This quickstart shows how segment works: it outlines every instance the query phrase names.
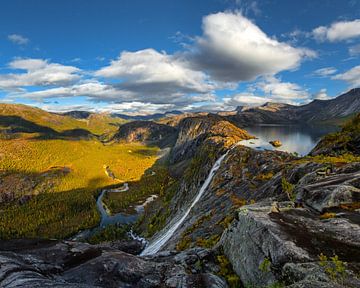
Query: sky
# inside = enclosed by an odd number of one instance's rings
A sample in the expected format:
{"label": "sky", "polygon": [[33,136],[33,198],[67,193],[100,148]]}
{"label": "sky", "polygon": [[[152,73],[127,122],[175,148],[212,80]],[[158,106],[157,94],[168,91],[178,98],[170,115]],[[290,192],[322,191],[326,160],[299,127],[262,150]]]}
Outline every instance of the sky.
{"label": "sky", "polygon": [[54,0],[50,1],[32,0],[1,0],[0,5],[0,103],[21,103],[35,106],[51,111],[86,110],[100,112],[113,112],[131,115],[161,113],[174,110],[189,112],[196,111],[229,111],[244,105],[257,106],[269,101],[301,105],[317,99],[322,100],[330,99],[360,85],[360,0],[289,1],[285,0],[121,0]]}

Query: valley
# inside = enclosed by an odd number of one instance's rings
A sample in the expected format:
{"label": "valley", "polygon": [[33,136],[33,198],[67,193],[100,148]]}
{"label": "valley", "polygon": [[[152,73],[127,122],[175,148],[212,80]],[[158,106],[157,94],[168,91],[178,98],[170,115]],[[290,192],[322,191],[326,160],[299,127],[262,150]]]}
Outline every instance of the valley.
{"label": "valley", "polygon": [[[359,115],[353,116],[341,127],[313,126],[317,128],[292,125],[248,126],[234,120],[234,115],[203,113],[181,116],[177,114],[155,121],[126,121],[101,114],[102,129],[79,131],[88,117],[99,119],[100,115],[75,112],[59,115],[37,110],[21,107],[20,112],[3,112],[2,117],[21,117],[22,121],[1,121],[0,204],[0,259],[12,272],[0,279],[0,284],[5,285],[11,275],[16,275],[15,283],[31,281],[37,285],[49,285],[61,287],[139,287],[175,287],[181,283],[182,287],[341,287],[357,287],[359,283],[359,192],[360,186]],[[284,144],[277,149],[268,144],[269,140],[279,140]],[[14,111],[20,107],[9,105],[5,111]],[[46,126],[45,119],[57,119]],[[337,118],[330,118],[325,122],[339,122]],[[27,265],[27,257],[31,258],[31,270]],[[236,112],[241,119],[243,112]],[[256,123],[256,117],[248,123]],[[26,279],[30,272],[31,280]]]}

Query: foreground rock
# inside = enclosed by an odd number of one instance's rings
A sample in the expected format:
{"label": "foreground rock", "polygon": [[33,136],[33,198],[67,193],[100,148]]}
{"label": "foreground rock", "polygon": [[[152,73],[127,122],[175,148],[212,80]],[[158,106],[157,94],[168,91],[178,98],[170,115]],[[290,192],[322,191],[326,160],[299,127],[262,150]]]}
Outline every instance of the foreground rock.
{"label": "foreground rock", "polygon": [[[358,208],[360,197],[360,163],[354,163],[338,168],[333,175],[325,176],[312,172],[300,179],[295,189],[298,203],[303,203],[304,208],[294,208],[293,202],[285,201],[276,203],[277,209],[273,210],[274,204],[271,200],[265,200],[252,205],[243,206],[238,212],[237,218],[222,236],[221,245],[223,249],[243,283],[258,286],[266,285],[278,281],[282,282],[292,287],[359,287],[360,281],[358,277],[360,269],[360,216]],[[327,259],[320,261],[321,255],[326,255]],[[338,262],[330,258],[335,256],[339,258]]]}
{"label": "foreground rock", "polygon": [[77,242],[33,241],[18,241],[2,243],[1,248],[7,251],[0,251],[0,287],[190,287],[200,287],[227,288],[226,281],[214,274],[220,269],[213,262],[213,256],[208,250],[200,249],[194,249],[180,253],[164,252],[153,257],[141,258],[104,245],[91,245]]}

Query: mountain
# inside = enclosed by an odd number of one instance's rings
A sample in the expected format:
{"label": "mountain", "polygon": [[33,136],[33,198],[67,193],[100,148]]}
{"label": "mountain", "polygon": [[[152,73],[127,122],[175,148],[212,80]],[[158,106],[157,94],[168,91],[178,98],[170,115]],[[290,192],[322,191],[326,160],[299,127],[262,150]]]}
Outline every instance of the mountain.
{"label": "mountain", "polygon": [[107,114],[99,113],[100,114],[85,112],[83,111],[71,112],[67,114],[60,114],[48,112],[41,109],[25,105],[17,104],[0,104],[0,116],[1,120],[0,125],[0,131],[5,132],[9,135],[20,132],[21,133],[42,133],[44,137],[47,134],[60,134],[64,133],[68,135],[76,135],[76,131],[80,132],[79,136],[82,137],[86,134],[92,134],[97,135],[110,134],[116,131],[120,124],[127,122],[123,119],[119,118],[114,118]]}
{"label": "mountain", "polygon": [[138,142],[149,144],[157,144],[161,146],[167,145],[171,143],[175,136],[177,130],[173,127],[170,126],[149,121],[133,121],[120,126],[118,132],[113,135],[112,141]]}
{"label": "mountain", "polygon": [[183,114],[183,112],[175,110],[173,111],[171,111],[163,113],[158,113],[147,115],[135,115],[133,116],[124,114],[116,113],[111,113],[112,117],[122,118],[122,119],[134,121],[153,121],[158,120],[162,118],[174,116]]}
{"label": "mountain", "polygon": [[71,111],[62,113],[62,115],[69,116],[76,119],[85,119],[89,118],[89,116],[93,113],[86,111],[81,111],[73,110],[75,111]]}
{"label": "mountain", "polygon": [[345,118],[360,112],[360,88],[355,88],[333,99],[327,100],[315,100],[305,105],[297,106],[279,103],[272,103],[270,102],[258,107],[250,108],[246,108],[240,107],[236,115],[229,116],[229,119],[235,123],[242,125],[261,124],[293,124],[316,123],[326,122],[335,120]]}

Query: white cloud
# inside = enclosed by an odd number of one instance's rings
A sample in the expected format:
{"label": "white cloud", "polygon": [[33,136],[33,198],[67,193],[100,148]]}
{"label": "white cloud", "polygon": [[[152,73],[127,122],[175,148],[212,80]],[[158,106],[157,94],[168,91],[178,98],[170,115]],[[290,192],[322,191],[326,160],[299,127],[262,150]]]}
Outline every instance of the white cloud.
{"label": "white cloud", "polygon": [[267,97],[257,96],[251,93],[240,93],[231,97],[229,100],[225,101],[226,105],[231,105],[232,107],[241,106],[259,106],[267,102],[269,102],[273,101],[271,98]]}
{"label": "white cloud", "polygon": [[56,98],[63,97],[61,98],[80,96],[85,96],[90,98],[94,100],[109,100],[113,99],[126,100],[127,97],[131,99],[131,95],[122,94],[113,87],[96,81],[92,82],[76,84],[71,86],[63,87],[59,87],[42,90],[31,92],[13,94],[13,97],[20,97],[27,98],[39,101],[42,101],[43,99]]}
{"label": "white cloud", "polygon": [[354,45],[350,47],[349,48],[349,52],[350,56],[355,56],[360,55],[360,44],[356,44],[358,45]]}
{"label": "white cloud", "polygon": [[138,102],[125,102],[121,103],[114,103],[103,105],[99,105],[94,107],[91,103],[88,104],[86,103],[82,105],[62,105],[42,104],[38,104],[37,106],[48,111],[55,112],[65,112],[77,110],[101,113],[118,113],[135,116],[136,115],[151,115],[157,113],[164,113],[173,109],[174,105],[170,104],[162,105],[164,104],[159,105],[150,103]]}
{"label": "white cloud", "polygon": [[104,102],[113,103],[113,105],[121,105],[118,107],[127,107],[125,103],[133,102],[133,105],[137,105],[137,103],[148,103],[142,108],[140,104],[137,106],[143,114],[143,108],[149,109],[151,103],[160,110],[161,106],[165,108],[170,106],[176,109],[182,109],[191,103],[207,101],[213,101],[215,96],[211,94],[179,95],[176,97],[171,98],[167,97],[149,97],[146,95],[142,95],[113,85],[102,83],[93,79],[84,82],[69,86],[63,87],[58,87],[31,92],[22,91],[16,93],[12,93],[11,97],[16,98],[22,97],[38,101],[43,101],[44,99],[57,98],[66,98],[70,97],[83,96],[92,101],[97,102]]}
{"label": "white cloud", "polygon": [[360,87],[360,65],[358,66],[356,66],[349,70],[343,73],[339,74],[333,76],[332,79],[337,80],[341,80],[346,82],[350,84],[351,87]]}
{"label": "white cloud", "polygon": [[330,98],[327,94],[327,89],[323,88],[313,95],[313,98],[317,100],[327,100],[331,98],[331,96]]}
{"label": "white cloud", "polygon": [[9,35],[8,36],[8,40],[18,45],[26,45],[29,41],[29,39],[21,35],[17,34],[11,34]]}
{"label": "white cloud", "polygon": [[309,93],[296,83],[288,82],[282,82],[278,79],[274,77],[266,77],[264,81],[261,81],[256,84],[256,87],[264,92],[267,96],[275,101],[286,102],[284,103],[294,104],[298,100],[304,100],[309,98]]}
{"label": "white cloud", "polygon": [[295,105],[299,105],[299,99],[303,103],[307,103],[310,97],[309,93],[296,83],[286,82],[282,82],[278,79],[274,77],[265,77],[265,78],[252,85],[248,87],[247,91],[233,95],[229,97],[225,97],[221,106],[219,103],[214,103],[218,107],[223,107],[223,110],[234,110],[238,106],[259,106],[265,103],[270,102],[277,102]]}
{"label": "white cloud", "polygon": [[319,69],[318,69],[313,72],[312,75],[320,77],[325,77],[335,74],[337,71],[337,69],[333,67],[327,67]]}
{"label": "white cloud", "polygon": [[110,65],[95,72],[95,76],[99,77],[110,78],[118,80],[113,86],[118,90],[124,91],[133,95],[134,99],[151,101],[156,104],[177,102],[200,101],[207,101],[212,91],[216,88],[215,84],[209,81],[205,73],[191,69],[186,62],[173,55],[169,55],[165,53],[160,53],[152,49],[147,49],[134,52],[122,52],[118,59],[111,61]]}
{"label": "white cloud", "polygon": [[9,63],[9,68],[13,70],[25,70],[25,73],[20,73],[0,74],[0,90],[6,90],[19,89],[20,87],[33,86],[63,85],[80,79],[79,73],[81,69],[71,66],[66,66],[55,63],[50,63],[46,60],[38,59],[16,59]]}
{"label": "white cloud", "polygon": [[312,33],[315,39],[321,42],[326,41],[334,42],[346,40],[358,37],[360,36],[360,18],[352,21],[346,21],[336,22],[328,26],[320,26],[314,29]]}
{"label": "white cloud", "polygon": [[235,82],[253,80],[262,75],[272,75],[284,70],[288,70],[297,68],[304,57],[316,57],[315,52],[302,48],[295,48],[285,43],[280,42],[267,36],[260,28],[239,13],[224,12],[210,15],[203,18],[203,35],[197,38],[195,45],[187,56],[190,54],[190,61],[196,64],[196,69],[205,71],[211,75],[215,80],[227,82]]}
{"label": "white cloud", "polygon": [[197,93],[206,93],[214,87],[206,81],[206,75],[199,71],[195,71],[187,67],[187,63],[183,62],[175,57],[164,53],[160,53],[152,49],[147,49],[134,52],[122,52],[120,56],[117,60],[113,60],[110,65],[101,69],[95,73],[96,76],[119,79],[124,81],[119,85],[134,90],[143,86],[156,90],[153,92],[163,93],[163,89],[168,90],[181,91]]}

